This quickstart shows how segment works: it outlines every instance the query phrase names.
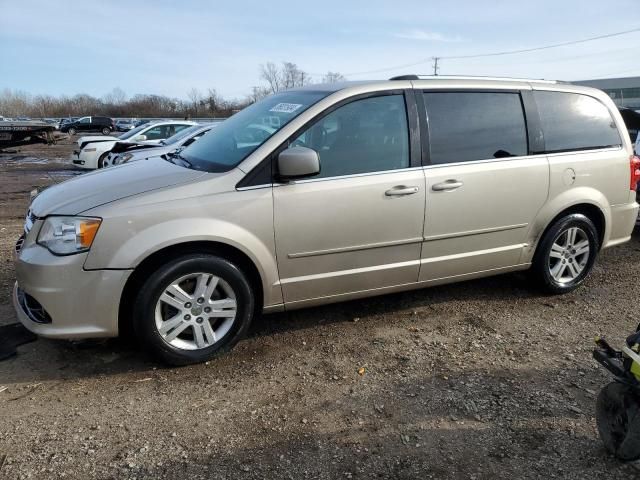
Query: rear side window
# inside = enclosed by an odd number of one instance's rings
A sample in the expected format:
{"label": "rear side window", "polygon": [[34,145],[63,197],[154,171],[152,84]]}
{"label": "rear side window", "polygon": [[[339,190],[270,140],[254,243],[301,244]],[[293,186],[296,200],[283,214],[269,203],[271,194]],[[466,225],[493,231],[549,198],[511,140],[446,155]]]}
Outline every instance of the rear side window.
{"label": "rear side window", "polygon": [[534,96],[539,113],[545,142],[545,149],[547,153],[603,148],[621,145],[621,139],[615,123],[607,107],[595,98],[580,94],[549,91],[534,91]]}
{"label": "rear side window", "polygon": [[442,164],[528,155],[527,133],[522,103],[519,93],[511,92],[425,92],[424,97],[426,105],[429,127],[430,159],[432,164]]}

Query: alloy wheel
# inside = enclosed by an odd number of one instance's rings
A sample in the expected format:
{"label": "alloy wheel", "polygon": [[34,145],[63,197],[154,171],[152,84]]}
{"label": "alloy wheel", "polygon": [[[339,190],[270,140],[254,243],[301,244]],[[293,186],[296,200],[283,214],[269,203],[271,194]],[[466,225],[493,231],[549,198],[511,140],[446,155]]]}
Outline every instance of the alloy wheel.
{"label": "alloy wheel", "polygon": [[559,233],[555,239],[551,247],[548,264],[549,271],[553,279],[559,283],[568,283],[577,279],[587,266],[589,259],[591,249],[589,239],[585,231],[578,227],[573,226]]}
{"label": "alloy wheel", "polygon": [[166,287],[157,302],[155,309],[155,322],[157,330],[164,341],[175,348],[187,350],[197,350],[210,347],[222,339],[230,330],[236,320],[237,312],[236,295],[232,288],[223,278],[207,273],[194,273],[180,277]]}

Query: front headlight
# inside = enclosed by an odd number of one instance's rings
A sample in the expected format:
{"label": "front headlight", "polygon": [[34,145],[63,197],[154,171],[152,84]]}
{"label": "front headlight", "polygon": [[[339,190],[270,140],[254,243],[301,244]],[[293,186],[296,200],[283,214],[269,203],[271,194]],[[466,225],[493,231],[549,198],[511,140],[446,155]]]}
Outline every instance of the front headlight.
{"label": "front headlight", "polygon": [[132,158],[133,158],[133,154],[129,153],[119,157],[119,164],[126,163]]}
{"label": "front headlight", "polygon": [[52,216],[46,218],[39,232],[38,236],[37,243],[45,247],[51,252],[58,255],[66,255],[84,252],[89,250],[97,233],[99,227],[101,223],[101,219],[97,218],[81,217],[70,217]]}

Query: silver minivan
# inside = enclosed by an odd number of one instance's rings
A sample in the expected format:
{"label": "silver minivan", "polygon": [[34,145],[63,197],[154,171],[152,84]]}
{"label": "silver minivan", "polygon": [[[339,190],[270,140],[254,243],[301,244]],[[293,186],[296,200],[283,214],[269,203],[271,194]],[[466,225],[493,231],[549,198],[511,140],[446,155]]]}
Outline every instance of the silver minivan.
{"label": "silver minivan", "polygon": [[240,111],[178,155],[128,164],[78,177],[47,189],[32,201],[16,251],[15,309],[21,322],[34,333],[53,338],[111,337],[129,329],[153,352],[170,364],[198,363],[232,347],[245,333],[255,315],[524,270],[547,292],[564,293],[579,287],[589,273],[600,250],[629,240],[638,212],[635,193],[640,167],[622,120],[612,101],[602,91],[555,82],[506,79],[404,76],[387,81],[313,85],[272,95]]}

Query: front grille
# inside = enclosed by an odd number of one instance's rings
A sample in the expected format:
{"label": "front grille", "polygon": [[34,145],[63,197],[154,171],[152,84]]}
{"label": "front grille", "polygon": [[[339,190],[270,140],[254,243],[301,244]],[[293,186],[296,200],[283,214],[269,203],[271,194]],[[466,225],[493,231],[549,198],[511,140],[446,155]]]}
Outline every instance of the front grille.
{"label": "front grille", "polygon": [[15,246],[15,250],[17,254],[20,254],[22,248],[25,240],[25,236],[26,235],[22,234],[17,241]]}
{"label": "front grille", "polygon": [[18,287],[17,294],[19,303],[22,309],[29,317],[33,322],[44,324],[49,324],[53,321],[50,316],[39,302],[19,288]]}

